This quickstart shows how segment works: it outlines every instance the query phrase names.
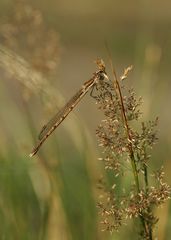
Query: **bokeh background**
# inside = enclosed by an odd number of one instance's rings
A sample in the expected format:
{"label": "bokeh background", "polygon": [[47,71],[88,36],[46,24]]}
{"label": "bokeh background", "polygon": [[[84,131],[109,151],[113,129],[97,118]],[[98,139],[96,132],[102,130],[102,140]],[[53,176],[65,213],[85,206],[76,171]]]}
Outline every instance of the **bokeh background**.
{"label": "bokeh background", "polygon": [[[128,226],[122,226],[120,231],[112,235],[101,231],[100,218],[97,213],[96,204],[98,196],[97,181],[101,174],[101,165],[97,159],[100,155],[95,134],[95,129],[103,117],[96,107],[92,98],[87,94],[84,99],[49,139],[41,149],[38,155],[31,159],[28,156],[36,141],[37,135],[43,125],[80,87],[84,81],[88,80],[96,69],[95,60],[102,57],[106,64],[107,70],[110,74],[107,50],[104,42],[108,42],[116,71],[120,75],[126,66],[133,65],[134,69],[128,80],[128,85],[135,87],[137,95],[143,96],[143,120],[154,119],[155,116],[159,116],[159,141],[152,154],[151,163],[151,171],[163,165],[164,167],[166,181],[171,185],[171,151],[170,147],[171,139],[170,109],[171,95],[171,26],[170,1],[147,0],[133,1],[96,1],[62,1],[48,0],[24,1],[0,0],[0,74],[0,184],[0,239],[4,240],[13,239],[46,239],[50,240],[63,239],[85,240],[98,239],[137,239],[133,221],[128,221]],[[171,231],[171,212],[170,203],[168,202],[155,212],[160,218],[156,230],[156,234],[160,240],[170,239]]]}

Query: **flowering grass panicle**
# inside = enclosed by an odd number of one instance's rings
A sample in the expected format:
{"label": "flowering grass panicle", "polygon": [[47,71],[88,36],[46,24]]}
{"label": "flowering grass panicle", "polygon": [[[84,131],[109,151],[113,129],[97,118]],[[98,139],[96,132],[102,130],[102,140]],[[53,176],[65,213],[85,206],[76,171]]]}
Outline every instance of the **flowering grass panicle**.
{"label": "flowering grass panicle", "polygon": [[[114,81],[104,82],[99,87],[95,97],[99,108],[104,114],[105,118],[97,128],[96,133],[99,144],[102,150],[102,157],[98,159],[103,162],[106,176],[99,182],[101,193],[98,205],[101,221],[103,225],[102,229],[112,232],[119,229],[121,225],[125,224],[128,218],[136,219],[139,218],[140,224],[139,235],[144,239],[153,239],[154,227],[158,220],[154,213],[154,208],[164,203],[170,196],[170,187],[164,181],[164,174],[163,169],[157,171],[152,175],[149,171],[150,152],[157,140],[157,130],[158,118],[152,121],[144,122],[140,123],[138,129],[133,126],[139,122],[141,114],[140,107],[142,103],[142,98],[137,98],[133,89],[127,89],[125,85],[125,81],[132,67],[128,67],[118,81],[114,68],[113,70]],[[120,176],[120,183],[118,186],[116,177]]]}

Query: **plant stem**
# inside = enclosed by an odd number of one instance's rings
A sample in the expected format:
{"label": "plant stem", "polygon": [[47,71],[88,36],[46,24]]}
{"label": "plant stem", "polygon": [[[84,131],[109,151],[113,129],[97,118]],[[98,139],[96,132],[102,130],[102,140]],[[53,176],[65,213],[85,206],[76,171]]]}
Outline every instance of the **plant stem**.
{"label": "plant stem", "polygon": [[[121,106],[121,111],[122,117],[126,132],[128,140],[128,148],[129,150],[133,174],[134,176],[134,180],[136,185],[137,193],[138,195],[140,192],[140,186],[138,172],[135,159],[132,143],[132,141],[130,133],[127,119],[126,114],[125,108],[124,106],[122,94],[119,82],[117,78],[117,76],[112,63],[110,60],[113,76],[115,81],[114,82],[116,93],[117,93],[120,100]],[[148,237],[149,240],[152,240],[152,232],[151,228],[143,215],[143,213],[142,211],[142,215],[139,216],[140,219],[145,232]],[[146,173],[145,176],[146,186],[148,186],[148,179]],[[146,172],[147,174],[147,170],[146,168]]]}
{"label": "plant stem", "polygon": [[[144,172],[144,179],[146,191],[146,195],[148,195],[149,182],[148,181],[148,171],[146,163],[143,164]],[[152,228],[149,224],[149,220],[147,224],[148,225],[149,235],[149,239],[152,240],[153,236],[152,238]],[[148,207],[147,212],[148,210],[148,215],[151,215],[152,211],[150,207]],[[145,159],[146,157],[146,152],[144,148]]]}

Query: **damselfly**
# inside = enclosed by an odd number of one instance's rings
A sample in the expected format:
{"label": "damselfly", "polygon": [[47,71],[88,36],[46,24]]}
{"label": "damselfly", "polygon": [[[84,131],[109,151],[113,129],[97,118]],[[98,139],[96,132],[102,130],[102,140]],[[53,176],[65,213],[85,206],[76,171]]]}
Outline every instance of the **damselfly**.
{"label": "damselfly", "polygon": [[60,124],[67,116],[73,109],[83,97],[89,90],[89,89],[94,87],[98,82],[105,79],[105,78],[108,79],[108,77],[105,70],[105,66],[102,60],[98,61],[97,60],[98,69],[99,70],[94,73],[92,78],[84,83],[82,87],[66,104],[47,124],[43,126],[38,138],[39,140],[36,146],[32,151],[29,156],[31,157],[35,155],[38,151],[41,146],[45,141],[51,134]]}

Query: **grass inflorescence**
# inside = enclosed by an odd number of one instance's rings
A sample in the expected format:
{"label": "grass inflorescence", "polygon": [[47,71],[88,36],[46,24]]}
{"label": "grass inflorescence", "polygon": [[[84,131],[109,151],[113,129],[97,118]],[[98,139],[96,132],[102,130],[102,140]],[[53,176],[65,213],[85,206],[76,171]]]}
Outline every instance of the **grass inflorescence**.
{"label": "grass inflorescence", "polygon": [[[141,122],[140,118],[142,114],[140,110],[140,106],[142,102],[142,98],[137,98],[133,89],[128,89],[125,85],[125,81],[132,67],[128,67],[124,72],[122,76],[118,79],[113,68],[114,81],[109,81],[98,88],[98,92],[96,96],[96,101],[100,110],[103,111],[105,117],[96,130],[96,134],[98,139],[99,145],[102,149],[102,157],[98,159],[103,161],[108,181],[105,180],[105,177],[100,180],[100,189],[103,190],[98,205],[99,210],[101,217],[101,222],[103,225],[103,230],[108,230],[112,232],[119,229],[122,225],[126,223],[126,219],[130,218],[134,219],[139,218],[141,226],[139,232],[140,236],[144,239],[154,239],[153,237],[154,227],[158,220],[154,213],[154,208],[164,203],[170,196],[170,187],[164,181],[164,173],[162,168],[153,172],[149,171],[150,153],[157,140],[157,130],[158,118],[152,121],[145,122]],[[124,184],[125,180],[122,180],[123,184],[117,186],[116,179],[119,175],[122,178],[128,179],[129,184]],[[134,122],[139,123],[140,127],[134,129]],[[111,179],[110,175],[116,177]]]}

